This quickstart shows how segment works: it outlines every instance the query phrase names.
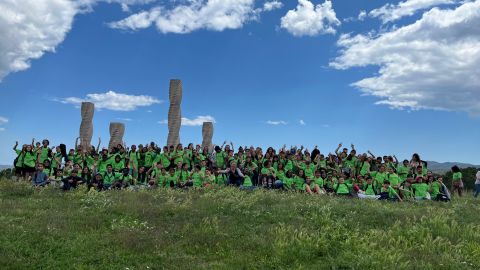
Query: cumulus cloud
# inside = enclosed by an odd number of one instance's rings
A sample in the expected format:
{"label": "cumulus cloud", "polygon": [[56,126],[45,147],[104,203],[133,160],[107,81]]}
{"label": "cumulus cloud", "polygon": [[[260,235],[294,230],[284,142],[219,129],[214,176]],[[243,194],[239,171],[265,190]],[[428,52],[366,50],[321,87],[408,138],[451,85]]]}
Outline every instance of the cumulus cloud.
{"label": "cumulus cloud", "polygon": [[480,34],[480,0],[466,2],[453,9],[442,9],[435,8],[423,14],[422,18],[414,23],[375,36],[367,35],[342,35],[337,43],[341,50],[339,56],[329,64],[336,69],[346,69],[354,67],[379,66],[378,75],[358,81],[351,84],[367,95],[372,95],[381,99],[376,104],[385,104],[394,108],[421,109],[430,109],[454,111],[464,111],[474,115],[480,115]]}
{"label": "cumulus cloud", "polygon": [[283,7],[283,3],[279,1],[275,0],[273,1],[265,2],[264,5],[263,10],[267,11],[271,11],[277,9],[279,9]]}
{"label": "cumulus cloud", "polygon": [[72,104],[78,106],[85,101],[94,103],[96,109],[104,109],[116,111],[132,111],[140,107],[150,106],[156,104],[162,103],[162,101],[154,97],[145,95],[131,95],[119,93],[113,91],[109,91],[105,93],[97,93],[87,94],[86,98],[71,97],[63,98],[57,101],[66,104]]}
{"label": "cumulus cloud", "polygon": [[338,26],[342,23],[337,19],[336,14],[332,6],[332,2],[327,0],[322,4],[314,5],[313,3],[307,0],[298,0],[298,4],[296,8],[287,12],[285,16],[281,18],[281,28],[285,29],[294,36],[315,36],[321,34],[336,34],[335,26]]}
{"label": "cumulus cloud", "polygon": [[[257,18],[259,13],[264,10],[255,8],[255,0],[192,0],[185,4],[178,5],[171,10],[163,6],[157,6],[147,11],[143,11],[132,15],[122,20],[109,23],[110,28],[129,30],[137,30],[147,28],[154,24],[160,32],[167,33],[186,34],[197,30],[204,29],[215,31],[223,31],[227,29],[239,29],[246,23]],[[277,4],[272,4],[268,6],[274,8]]]}
{"label": "cumulus cloud", "polygon": [[269,121],[265,122],[269,125],[285,125],[289,124],[287,122],[282,120],[278,121],[267,120]]}
{"label": "cumulus cloud", "polygon": [[45,53],[54,53],[58,45],[63,42],[67,34],[71,29],[74,18],[77,14],[91,11],[97,2],[102,2],[124,4],[128,5],[141,4],[146,4],[154,0],[49,0],[2,0],[0,3],[0,83],[9,73],[27,70],[31,65],[31,60],[38,59],[42,57]]}
{"label": "cumulus cloud", "polygon": [[[181,122],[182,126],[202,126],[204,122],[209,122],[216,123],[216,122],[215,118],[209,115],[205,115],[207,116],[198,116],[195,118],[191,119],[184,117],[182,117]],[[168,124],[168,120],[167,119],[157,122],[160,124]]]}
{"label": "cumulus cloud", "polygon": [[392,22],[401,19],[402,17],[414,15],[417,11],[424,10],[436,6],[446,4],[452,4],[459,1],[455,0],[407,0],[397,4],[393,4],[389,3],[377,9],[375,9],[369,12],[369,16],[374,17],[380,18],[383,23]]}
{"label": "cumulus cloud", "polygon": [[71,28],[73,19],[78,10],[73,1],[63,0],[26,0],[22,1],[10,0],[0,1],[0,81],[10,73],[24,70],[30,67],[30,60],[41,58],[45,52],[55,52],[55,47],[64,40],[66,34]]}
{"label": "cumulus cloud", "polygon": [[306,124],[307,123],[303,120],[301,120],[299,121],[300,125],[305,126]]}

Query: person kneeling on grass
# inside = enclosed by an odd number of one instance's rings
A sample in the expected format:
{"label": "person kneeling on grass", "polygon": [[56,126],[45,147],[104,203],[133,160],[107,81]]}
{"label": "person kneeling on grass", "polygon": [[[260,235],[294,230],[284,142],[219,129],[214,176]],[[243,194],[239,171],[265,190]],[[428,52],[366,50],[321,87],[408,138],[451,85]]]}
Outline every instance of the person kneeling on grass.
{"label": "person kneeling on grass", "polygon": [[380,197],[379,200],[399,201],[402,202],[402,200],[401,198],[393,187],[391,186],[389,181],[387,180],[385,180],[381,189]]}
{"label": "person kneeling on grass", "polygon": [[63,184],[63,190],[66,191],[76,188],[79,185],[84,183],[85,182],[84,179],[78,176],[78,171],[74,169],[73,171],[72,169],[70,176],[67,177],[62,180]]}
{"label": "person kneeling on grass", "polygon": [[334,193],[335,195],[344,196],[351,196],[350,190],[352,187],[353,186],[346,183],[345,184],[345,180],[342,176],[338,179],[338,183],[333,186]]}
{"label": "person kneeling on grass", "polygon": [[32,182],[33,186],[38,187],[42,187],[48,184],[49,183],[48,179],[48,175],[44,172],[44,165],[41,163],[39,163],[38,162],[36,171],[33,173],[32,178]]}

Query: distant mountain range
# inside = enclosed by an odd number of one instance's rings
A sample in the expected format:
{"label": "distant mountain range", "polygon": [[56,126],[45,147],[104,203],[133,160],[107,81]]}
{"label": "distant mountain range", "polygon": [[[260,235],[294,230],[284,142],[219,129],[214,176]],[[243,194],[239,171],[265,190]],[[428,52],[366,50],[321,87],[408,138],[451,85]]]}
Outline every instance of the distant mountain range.
{"label": "distant mountain range", "polygon": [[[456,165],[460,167],[461,168],[473,167],[478,168],[480,169],[480,165],[475,165],[466,163],[450,162],[445,162],[441,163],[433,161],[427,161],[428,163],[428,169],[433,172],[438,174],[442,174],[450,170],[452,166]],[[0,171],[5,169],[12,168],[12,166],[10,165],[0,165]]]}
{"label": "distant mountain range", "polygon": [[428,170],[429,170],[435,173],[442,174],[448,171],[450,171],[452,166],[456,165],[461,168],[466,168],[471,167],[480,168],[480,165],[475,165],[466,163],[452,162],[445,162],[441,163],[433,161],[427,161],[428,165]]}
{"label": "distant mountain range", "polygon": [[10,168],[14,167],[13,166],[7,165],[0,165],[0,171]]}

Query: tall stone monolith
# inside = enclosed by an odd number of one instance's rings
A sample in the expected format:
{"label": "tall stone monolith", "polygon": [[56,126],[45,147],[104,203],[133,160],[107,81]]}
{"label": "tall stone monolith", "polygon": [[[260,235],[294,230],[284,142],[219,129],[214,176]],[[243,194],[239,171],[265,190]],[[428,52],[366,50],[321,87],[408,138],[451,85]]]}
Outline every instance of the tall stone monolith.
{"label": "tall stone monolith", "polygon": [[110,133],[110,138],[109,145],[109,149],[111,149],[115,147],[119,144],[123,145],[123,139],[125,131],[125,125],[122,123],[110,123],[110,129],[109,127]]}
{"label": "tall stone monolith", "polygon": [[202,144],[202,148],[208,150],[208,153],[212,153],[213,149],[213,144],[212,142],[214,129],[213,124],[212,122],[204,122],[203,124],[202,131],[202,135],[203,139]]}
{"label": "tall stone monolith", "polygon": [[80,144],[83,148],[84,149],[90,149],[93,132],[93,124],[92,122],[94,114],[94,104],[90,102],[82,102],[81,107],[81,117],[82,119],[79,131]]}
{"label": "tall stone monolith", "polygon": [[168,116],[168,127],[169,131],[167,141],[167,146],[177,146],[180,142],[181,113],[182,89],[182,84],[181,80],[171,80],[170,83],[169,93],[170,105]]}

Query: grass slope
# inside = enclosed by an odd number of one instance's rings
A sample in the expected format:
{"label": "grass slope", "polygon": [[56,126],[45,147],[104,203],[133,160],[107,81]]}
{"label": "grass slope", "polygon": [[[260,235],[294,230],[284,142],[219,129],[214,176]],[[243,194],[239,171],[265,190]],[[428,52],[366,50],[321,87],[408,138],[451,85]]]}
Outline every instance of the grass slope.
{"label": "grass slope", "polygon": [[35,190],[27,185],[3,180],[0,184],[0,205],[2,213],[0,217],[0,264],[3,269],[266,269],[471,269],[480,269],[480,208],[478,202],[470,198],[462,198],[449,204],[430,202],[393,203],[325,197],[315,197],[299,194],[270,191],[242,192],[236,189],[194,191],[158,190],[152,191],[87,193],[83,190],[65,193],[52,188]]}

